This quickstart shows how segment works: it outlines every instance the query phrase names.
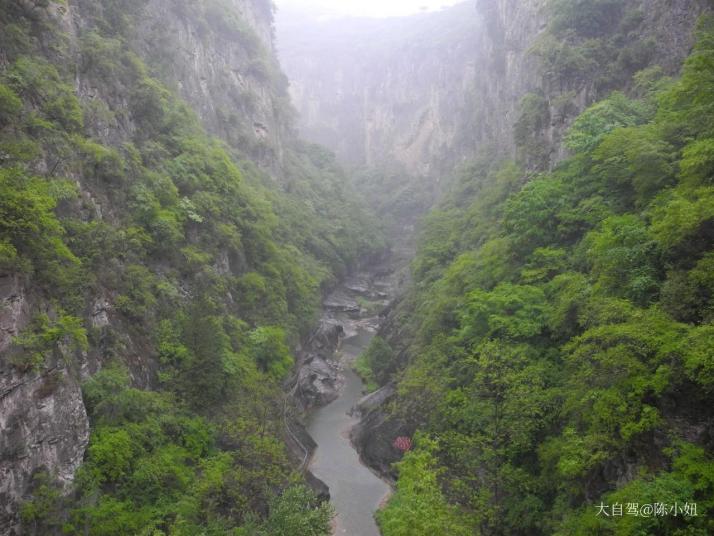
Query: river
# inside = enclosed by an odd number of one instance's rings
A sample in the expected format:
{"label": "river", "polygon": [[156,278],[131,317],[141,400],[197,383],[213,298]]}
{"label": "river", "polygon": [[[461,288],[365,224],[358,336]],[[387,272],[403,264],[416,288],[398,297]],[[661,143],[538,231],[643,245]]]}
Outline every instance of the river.
{"label": "river", "polygon": [[[324,315],[344,326],[345,335],[335,357],[339,363],[344,377],[344,384],[337,399],[331,403],[313,411],[307,422],[307,430],[318,445],[311,462],[310,468],[313,474],[328,485],[332,502],[337,514],[334,521],[334,534],[352,536],[379,536],[379,531],[373,516],[380,504],[391,492],[390,486],[363,464],[349,440],[349,430],[358,420],[350,415],[350,411],[362,396],[363,384],[361,378],[351,369],[351,364],[368,346],[375,334],[379,323],[374,310],[369,314],[363,309],[360,314],[331,311],[327,308]],[[376,283],[370,279],[370,288],[362,292],[343,287],[337,291],[374,295]]]}

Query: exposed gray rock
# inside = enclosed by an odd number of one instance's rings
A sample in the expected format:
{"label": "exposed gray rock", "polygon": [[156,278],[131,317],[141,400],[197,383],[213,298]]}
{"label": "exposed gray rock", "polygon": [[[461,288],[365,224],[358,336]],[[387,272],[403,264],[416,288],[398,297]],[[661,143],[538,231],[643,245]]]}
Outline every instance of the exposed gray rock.
{"label": "exposed gray rock", "polygon": [[360,399],[353,409],[353,412],[362,415],[376,409],[385,403],[390,398],[394,395],[396,388],[393,383],[390,383],[367,395]]}
{"label": "exposed gray rock", "polygon": [[[300,113],[299,129],[305,137],[333,149],[343,161],[359,166],[404,170],[413,177],[428,177],[436,183],[461,163],[472,158],[485,148],[507,157],[514,156],[513,126],[517,120],[521,98],[530,91],[543,94],[550,108],[551,121],[542,134],[551,149],[551,165],[568,156],[560,141],[574,118],[595,99],[593,79],[555,87],[539,76],[537,59],[530,51],[547,25],[547,0],[471,0],[439,12],[392,19],[332,19],[304,16],[289,10],[278,12],[278,48],[282,64],[291,82],[290,92]],[[639,8],[645,17],[640,27],[647,38],[651,36],[657,63],[673,75],[692,46],[694,21],[707,8],[707,0],[641,0]],[[564,117],[555,103],[566,94],[572,99],[572,109]]]}
{"label": "exposed gray rock", "polygon": [[305,410],[327,404],[337,399],[344,381],[337,367],[317,354],[312,354],[307,357],[304,365],[299,369],[296,383],[295,394],[302,403]]}
{"label": "exposed gray rock", "polygon": [[91,320],[92,327],[99,329],[109,325],[109,312],[111,308],[110,302],[105,297],[100,297],[95,300],[92,307]]}
{"label": "exposed gray rock", "polygon": [[331,294],[323,303],[324,308],[329,311],[351,313],[359,313],[361,309],[357,301],[343,290],[337,290]]}
{"label": "exposed gray rock", "polygon": [[14,275],[0,275],[0,353],[6,351],[10,345],[13,337],[17,336],[21,329],[27,324],[29,317],[28,306],[24,290],[18,277]]}
{"label": "exposed gray rock", "polygon": [[319,501],[324,502],[328,502],[330,499],[330,494],[329,487],[321,480],[314,476],[313,472],[307,471],[305,474],[305,478],[308,485],[313,491],[316,495]]}
{"label": "exposed gray rock", "polygon": [[396,480],[397,473],[392,464],[401,459],[402,453],[393,447],[394,439],[402,435],[410,436],[413,430],[408,430],[405,425],[386,413],[382,407],[377,407],[365,415],[350,431],[350,439],[360,455],[363,462],[382,476],[392,481]]}
{"label": "exposed gray rock", "polygon": [[316,477],[307,467],[316,449],[317,445],[313,439],[307,432],[305,428],[304,423],[293,415],[287,414],[285,417],[285,430],[286,432],[285,441],[290,458],[295,466],[304,471],[304,476],[307,484],[314,492],[320,501],[330,501],[330,496],[329,487],[321,480]]}
{"label": "exposed gray rock", "polygon": [[[174,0],[149,0],[141,26],[137,29],[138,45],[149,58],[159,53],[168,57],[165,80],[173,86],[178,80],[178,92],[198,114],[207,130],[250,156],[255,161],[275,174],[280,175],[286,146],[293,134],[289,109],[282,104],[288,101],[286,80],[271,78],[270,68],[277,72],[277,62],[272,66],[267,65],[274,60],[271,2],[263,0],[228,0],[227,5],[236,12],[246,24],[242,30],[240,39],[236,38],[237,32],[206,31],[190,10],[184,13]],[[263,48],[265,65],[255,60],[262,52],[256,48]],[[194,10],[200,10],[203,3],[195,3]]]}
{"label": "exposed gray rock", "polygon": [[82,398],[79,384],[70,372],[57,362],[42,373],[19,373],[0,357],[0,534],[11,534],[18,521],[18,503],[29,486],[36,471],[44,469],[56,477],[59,483],[67,489],[82,461],[89,437],[89,424]]}
{"label": "exposed gray rock", "polygon": [[347,290],[355,294],[362,296],[369,296],[371,292],[370,291],[370,284],[368,280],[362,277],[354,277],[347,280],[343,285]]}
{"label": "exposed gray rock", "polygon": [[219,275],[226,275],[231,273],[231,268],[230,259],[227,251],[219,251],[216,257],[214,264],[214,268]]}
{"label": "exposed gray rock", "polygon": [[89,435],[89,424],[82,398],[79,384],[74,374],[64,367],[63,357],[56,357],[39,371],[20,371],[11,363],[12,341],[27,325],[30,319],[30,302],[20,276],[0,274],[0,534],[19,534],[19,503],[31,484],[33,475],[43,469],[55,476],[60,485],[67,489],[82,461]]}
{"label": "exposed gray rock", "polygon": [[338,347],[341,339],[344,335],[344,329],[341,323],[335,320],[327,318],[322,318],[318,327],[311,336],[308,344],[311,349],[318,350],[327,355],[332,354]]}

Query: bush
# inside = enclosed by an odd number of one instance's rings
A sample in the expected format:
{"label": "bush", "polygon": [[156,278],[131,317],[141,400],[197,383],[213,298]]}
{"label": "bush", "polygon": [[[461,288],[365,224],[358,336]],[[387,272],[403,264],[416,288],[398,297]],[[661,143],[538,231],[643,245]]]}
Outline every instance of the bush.
{"label": "bush", "polygon": [[260,369],[276,379],[281,380],[288,373],[293,363],[293,359],[287,346],[285,340],[285,333],[280,327],[259,327],[252,331],[248,336],[248,354],[253,359]]}
{"label": "bush", "polygon": [[81,107],[72,87],[62,81],[56,68],[44,60],[38,58],[21,57],[13,65],[7,75],[7,81],[10,87],[19,94],[26,95],[32,104],[38,106],[48,120],[52,121],[59,127],[69,132],[77,132],[83,128],[83,116]]}
{"label": "bush", "polygon": [[22,101],[11,88],[3,84],[0,84],[0,128],[12,123],[15,119],[17,114],[22,108]]}
{"label": "bush", "polygon": [[358,359],[358,363],[363,363],[362,367],[357,369],[360,373],[366,372],[368,384],[372,379],[379,385],[383,385],[389,378],[389,372],[394,370],[394,354],[390,345],[381,336],[375,336],[366,350]]}
{"label": "bush", "polygon": [[331,526],[330,522],[334,514],[332,506],[328,503],[319,503],[313,492],[304,486],[290,486],[280,495],[272,500],[269,506],[269,515],[258,531],[258,535],[273,536],[325,536],[331,533]]}
{"label": "bush", "polygon": [[70,353],[88,349],[88,342],[86,332],[80,319],[69,315],[61,314],[57,319],[50,319],[46,314],[39,314],[34,318],[29,327],[13,340],[14,346],[20,351],[13,354],[10,360],[14,366],[24,371],[41,369],[50,358],[59,358],[66,364],[71,365],[74,361]]}
{"label": "bush", "polygon": [[530,93],[521,99],[519,116],[514,126],[514,140],[528,163],[540,168],[546,164],[548,158],[547,145],[543,137],[544,130],[549,127],[550,119],[550,112],[548,103],[542,95]]}

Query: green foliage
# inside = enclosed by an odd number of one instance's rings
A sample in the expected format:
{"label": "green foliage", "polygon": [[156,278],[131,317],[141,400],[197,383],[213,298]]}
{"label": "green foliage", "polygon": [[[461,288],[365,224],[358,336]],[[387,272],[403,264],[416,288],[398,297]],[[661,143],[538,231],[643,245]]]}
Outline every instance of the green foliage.
{"label": "green foliage", "polygon": [[[707,17],[700,24],[699,41],[677,82],[662,81],[656,69],[638,75],[633,99],[616,92],[585,111],[572,125],[567,141],[574,155],[550,172],[525,180],[525,171],[484,159],[467,169],[439,207],[427,219],[413,266],[414,287],[395,312],[400,335],[389,340],[398,393],[391,415],[416,433],[439,440],[416,448],[401,464],[397,492],[379,518],[385,534],[441,532],[428,524],[431,518],[448,527],[454,511],[468,534],[581,535],[708,534],[713,528],[708,516],[598,518],[596,504],[697,502],[700,509],[711,509],[712,451],[706,436],[690,432],[705,429],[712,400],[712,316],[714,293],[712,238],[711,127],[714,27]],[[638,27],[641,17],[627,14],[624,2],[564,0],[550,4],[557,11],[548,42],[585,60],[617,44],[630,46],[622,31]],[[524,115],[519,129],[538,124],[538,98],[530,97],[534,113]]]}
{"label": "green foliage", "polygon": [[[229,534],[282,533],[327,534],[330,511],[296,483],[284,447],[284,407],[280,383],[293,365],[291,350],[313,326],[323,287],[345,274],[358,259],[385,246],[375,223],[355,196],[333,156],[314,146],[291,145],[278,160],[272,141],[254,142],[244,131],[254,129],[248,96],[235,94],[235,106],[220,139],[210,138],[196,113],[178,96],[175,61],[181,46],[176,35],[157,26],[150,44],[138,36],[147,0],[78,0],[75,8],[82,13],[82,24],[70,38],[58,23],[59,7],[46,2],[0,2],[0,46],[5,60],[0,68],[0,271],[20,280],[27,292],[28,304],[44,312],[15,340],[8,359],[23,371],[59,365],[78,375],[78,353],[88,350],[104,368],[83,386],[92,431],[84,465],[70,493],[57,498],[41,485],[27,501],[26,529],[38,534],[59,532],[104,534]],[[273,106],[277,129],[290,129],[287,82],[272,54],[232,2],[214,0],[202,2],[175,2],[174,10],[209,47],[238,46],[241,72],[260,88],[260,100]],[[252,6],[271,17],[269,1]],[[252,160],[259,161],[276,176],[257,168]],[[126,362],[131,372],[109,361]]]}
{"label": "green foliage", "polygon": [[11,355],[10,361],[14,366],[23,371],[42,369],[51,359],[59,360],[71,364],[73,361],[71,353],[88,349],[88,342],[86,332],[80,319],[69,315],[61,315],[55,319],[50,319],[46,314],[40,314],[35,317],[29,327],[12,341],[15,348]]}
{"label": "green foliage", "polygon": [[670,360],[674,354],[682,354],[682,336],[687,329],[654,309],[644,312],[636,312],[627,323],[602,325],[591,329],[571,341],[565,349],[568,353],[569,377],[568,392],[570,396],[566,402],[566,411],[571,412],[573,419],[586,433],[582,436],[573,439],[587,449],[578,468],[581,474],[595,464],[614,456],[613,451],[632,441],[647,441],[648,433],[662,425],[660,410],[649,401],[661,395],[672,384]]}
{"label": "green foliage", "polygon": [[696,327],[690,334],[685,344],[684,359],[684,365],[686,373],[690,379],[698,384],[709,393],[714,389],[714,337],[714,326],[708,324]]}
{"label": "green foliage", "polygon": [[637,303],[645,305],[655,297],[659,284],[656,266],[657,254],[656,244],[649,239],[645,223],[632,214],[608,218],[603,222],[601,230],[593,231],[586,239],[586,244],[590,246],[588,250],[588,256],[592,266],[592,274],[596,279],[598,284],[609,294],[628,298]]}
{"label": "green foliage", "polygon": [[516,242],[511,246],[520,250],[526,251],[557,242],[561,237],[559,213],[562,209],[566,196],[566,184],[556,178],[535,179],[529,183],[517,194],[509,199],[505,207],[504,216],[504,226],[515,238]]}
{"label": "green foliage", "polygon": [[466,535],[473,533],[456,508],[448,504],[438,485],[438,471],[433,453],[436,447],[434,443],[426,438],[422,438],[419,443],[419,448],[413,452],[408,453],[399,465],[399,478],[397,490],[387,507],[378,513],[377,517],[381,531],[386,536],[406,536],[416,534],[441,534]]}
{"label": "green foliage", "polygon": [[692,53],[686,60],[681,78],[660,96],[659,123],[668,141],[683,144],[695,137],[702,139],[710,138],[714,133],[712,125],[713,112],[711,106],[714,77],[711,67],[711,63],[714,56],[714,41],[713,37],[714,18],[710,15],[701,18],[697,32],[697,43]]}
{"label": "green foliage", "polygon": [[471,528],[456,508],[448,504],[438,484],[438,471],[433,453],[437,444],[423,437],[419,443],[419,449],[406,455],[403,461],[399,463],[399,481],[396,492],[386,508],[378,513],[377,518],[382,533],[386,536],[406,536],[412,534],[447,534],[462,535],[473,534]]}
{"label": "green foliage", "polygon": [[656,48],[654,40],[641,38],[643,25],[646,19],[640,5],[636,2],[616,0],[550,0],[546,6],[550,24],[531,51],[539,58],[541,74],[552,87],[559,88],[565,95],[570,91],[580,91],[587,85],[593,87],[601,98],[614,89],[630,86],[634,74],[651,66]]}
{"label": "green foliage", "polygon": [[576,119],[569,131],[565,140],[566,146],[575,153],[591,151],[598,145],[607,134],[618,128],[634,126],[641,124],[648,118],[647,111],[642,102],[629,99],[623,94],[619,92],[615,92],[606,99],[598,102],[589,108]]}
{"label": "green foliage", "polygon": [[72,133],[81,130],[83,126],[83,117],[81,107],[72,87],[62,81],[56,68],[49,63],[38,58],[21,57],[15,63],[5,77],[9,86],[18,94],[25,96],[32,105],[37,106],[47,120],[53,122],[56,127]]}
{"label": "green foliage", "polygon": [[711,185],[714,177],[714,139],[709,138],[697,141],[685,147],[680,165],[680,176],[683,184],[690,187],[705,186]]}
{"label": "green foliage", "polygon": [[394,359],[392,349],[387,341],[379,336],[375,336],[364,353],[359,356],[355,365],[356,371],[367,381],[367,390],[373,390],[378,385],[382,385],[388,381]]}
{"label": "green foliage", "polygon": [[545,297],[542,290],[533,286],[518,286],[503,282],[489,293],[478,289],[471,291],[466,297],[459,320],[462,327],[459,331],[459,338],[469,345],[477,344],[482,340],[495,337],[511,340],[525,339],[538,336],[545,325]]}
{"label": "green foliage", "polygon": [[3,248],[4,254],[0,259],[7,270],[34,273],[43,284],[59,284],[66,283],[66,276],[71,276],[71,271],[78,261],[63,241],[65,230],[53,211],[58,201],[53,194],[52,183],[30,175],[18,168],[0,168],[0,243],[4,244]]}
{"label": "green foliage", "polygon": [[13,119],[15,118],[22,107],[22,101],[13,90],[4,84],[0,84],[0,127],[10,124]]}
{"label": "green foliage", "polygon": [[332,506],[328,503],[319,504],[313,492],[304,486],[292,486],[284,491],[282,495],[273,499],[269,506],[269,516],[257,531],[257,535],[274,536],[309,536],[321,534],[329,534],[331,530],[330,522],[334,514]]}
{"label": "green foliage", "polygon": [[118,151],[99,144],[87,139],[76,139],[77,148],[82,157],[84,166],[84,172],[90,180],[102,181],[114,185],[120,184],[125,177],[124,172],[125,164]]}
{"label": "green foliage", "polygon": [[33,500],[22,505],[20,512],[20,518],[24,527],[33,535],[40,535],[40,527],[46,528],[50,530],[57,530],[61,528],[63,519],[63,513],[59,507],[62,490],[52,476],[45,471],[38,471],[33,476],[31,487]]}
{"label": "green foliage", "polygon": [[706,247],[707,226],[714,216],[714,194],[708,186],[689,191],[685,189],[675,189],[662,198],[662,203],[655,204],[652,208],[652,217],[653,223],[650,231],[655,240],[666,250],[675,251],[688,249],[693,253]]}
{"label": "green foliage", "polygon": [[[34,520],[46,527],[48,516],[63,505],[70,512],[63,529],[69,533],[85,530],[100,535],[138,534],[161,527],[172,534],[195,534],[204,531],[217,534],[327,534],[332,513],[330,506],[319,504],[312,492],[294,483],[278,433],[282,430],[278,415],[266,417],[266,403],[255,399],[260,395],[260,387],[235,391],[245,399],[225,402],[237,404],[214,424],[191,413],[170,394],[146,391],[130,387],[127,369],[111,364],[88,381],[83,389],[93,427],[86,460],[77,478],[77,502],[38,492],[26,507],[28,524]],[[262,519],[266,506],[269,514]]]}
{"label": "green foliage", "polygon": [[[620,519],[613,520],[593,515],[593,506],[570,517],[556,534],[570,534],[583,535],[595,533],[631,536],[643,534],[681,534],[704,535],[710,532],[712,525],[703,511],[709,511],[712,496],[707,495],[713,483],[712,462],[702,448],[683,442],[671,450],[673,470],[651,475],[639,476],[621,488],[605,496],[605,504],[622,504],[624,509],[629,504],[648,504],[665,503],[668,509],[677,508],[677,515],[657,516],[641,516],[625,515]],[[683,507],[697,503],[697,517],[684,515]]]}
{"label": "green foliage", "polygon": [[571,29],[586,37],[595,37],[603,34],[616,24],[622,13],[622,3],[618,0],[552,0],[548,6],[551,13],[551,25],[556,32],[561,32]]}
{"label": "green foliage", "polygon": [[545,129],[550,125],[550,111],[548,103],[542,95],[530,93],[521,99],[519,116],[514,126],[514,139],[528,165],[540,168],[544,166],[548,159],[547,148],[547,143],[543,135]]}
{"label": "green foliage", "polygon": [[120,429],[116,430],[98,431],[95,436],[89,448],[89,453],[95,473],[95,477],[99,483],[120,480],[127,476],[130,472],[134,457],[132,449],[132,439],[128,432]]}
{"label": "green foliage", "polygon": [[123,275],[122,287],[127,292],[118,296],[115,301],[115,307],[121,312],[134,319],[141,319],[145,317],[152,311],[156,304],[154,276],[147,268],[141,265],[128,265]]}
{"label": "green foliage", "polygon": [[276,379],[282,379],[290,369],[293,361],[288,348],[285,342],[285,333],[281,328],[275,327],[260,327],[253,331],[248,336],[248,350],[249,354],[256,363],[260,369]]}
{"label": "green foliage", "polygon": [[592,154],[596,164],[594,171],[602,177],[603,182],[620,193],[622,205],[627,208],[631,205],[644,206],[662,189],[675,183],[675,168],[672,163],[674,156],[673,147],[660,139],[652,128],[643,127],[638,129],[632,128],[623,128],[614,131],[604,139]]}

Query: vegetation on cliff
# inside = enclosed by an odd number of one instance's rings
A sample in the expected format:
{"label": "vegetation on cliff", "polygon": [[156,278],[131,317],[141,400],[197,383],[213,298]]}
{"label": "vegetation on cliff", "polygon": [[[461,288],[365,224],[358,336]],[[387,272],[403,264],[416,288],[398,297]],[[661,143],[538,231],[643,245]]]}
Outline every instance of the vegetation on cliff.
{"label": "vegetation on cliff", "polygon": [[[2,0],[0,10],[0,272],[21,276],[33,319],[7,353],[9,363],[19,372],[43,374],[51,366],[65,367],[78,377],[82,366],[101,370],[87,379],[82,390],[92,429],[85,460],[69,496],[60,492],[54,474],[39,472],[20,514],[26,534],[320,534],[329,532],[330,507],[319,504],[293,471],[286,452],[281,384],[293,364],[290,350],[314,324],[322,290],[342,275],[358,256],[380,246],[378,234],[348,188],[333,158],[320,148],[289,142],[281,182],[251,164],[242,146],[210,137],[194,111],[176,95],[161,47],[149,56],[134,48],[136,30],[147,6],[145,1],[18,2]],[[287,102],[274,59],[228,2],[182,2],[173,15],[200,22],[204,32],[222,31],[245,49],[247,74],[263,69],[263,82],[277,104]],[[76,36],[66,32],[66,8],[83,20]]]}
{"label": "vegetation on cliff", "polygon": [[[445,201],[428,217],[413,267],[414,287],[398,315],[409,322],[412,341],[392,340],[391,361],[375,366],[374,377],[398,368],[398,397],[391,412],[418,433],[415,447],[400,464],[396,495],[379,517],[385,535],[429,534],[435,520],[452,534],[535,534],[705,535],[713,532],[714,462],[710,421],[713,390],[714,200],[712,145],[714,118],[714,19],[701,19],[696,46],[677,80],[666,79],[656,67],[637,73],[625,94],[614,92],[585,111],[572,126],[566,141],[572,156],[551,171],[529,176],[515,163],[482,159],[463,172]],[[620,2],[558,2],[557,32],[586,21],[590,32],[610,28]],[[667,503],[669,515],[627,515],[628,504]],[[697,515],[671,515],[673,505],[697,504]],[[599,29],[579,6],[586,4],[605,17]],[[605,516],[598,506],[625,508],[622,516]],[[527,139],[525,121],[515,132]]]}
{"label": "vegetation on cliff", "polygon": [[[26,408],[47,404],[63,380],[58,368],[82,382],[82,398],[92,430],[82,465],[73,479],[39,468],[23,498],[18,521],[24,534],[161,535],[327,535],[332,509],[318,501],[291,464],[285,443],[285,403],[281,387],[293,364],[292,350],[313,326],[322,291],[346,272],[358,257],[382,248],[379,231],[328,151],[285,137],[285,146],[276,146],[250,112],[266,106],[289,133],[291,115],[285,78],[256,29],[227,0],[174,1],[171,15],[186,23],[197,46],[210,50],[216,36],[239,49],[233,60],[246,86],[228,89],[236,106],[214,110],[221,125],[212,124],[180,96],[182,81],[175,78],[181,43],[159,26],[149,47],[139,37],[150,0],[0,0],[0,275],[19,281],[25,326],[1,357],[4,371],[43,383]],[[657,68],[654,43],[639,33],[646,14],[619,0],[552,0],[548,5],[549,26],[531,52],[540,63],[543,89],[523,96],[514,126],[516,162],[485,155],[460,171],[440,205],[427,216],[412,269],[414,286],[390,318],[400,336],[377,336],[356,366],[371,385],[395,381],[397,392],[383,422],[399,422],[393,433],[413,435],[413,446],[399,463],[396,493],[377,517],[384,535],[706,535],[714,533],[714,441],[711,428],[714,372],[714,18],[701,18],[696,45],[677,80]],[[443,187],[382,170],[355,177],[388,229],[402,233]],[[571,157],[552,168],[552,122],[568,118],[580,90],[597,100],[573,122],[564,141]],[[268,0],[250,0],[251,7],[269,19],[272,7]],[[644,505],[660,505],[659,515],[642,515]]]}

